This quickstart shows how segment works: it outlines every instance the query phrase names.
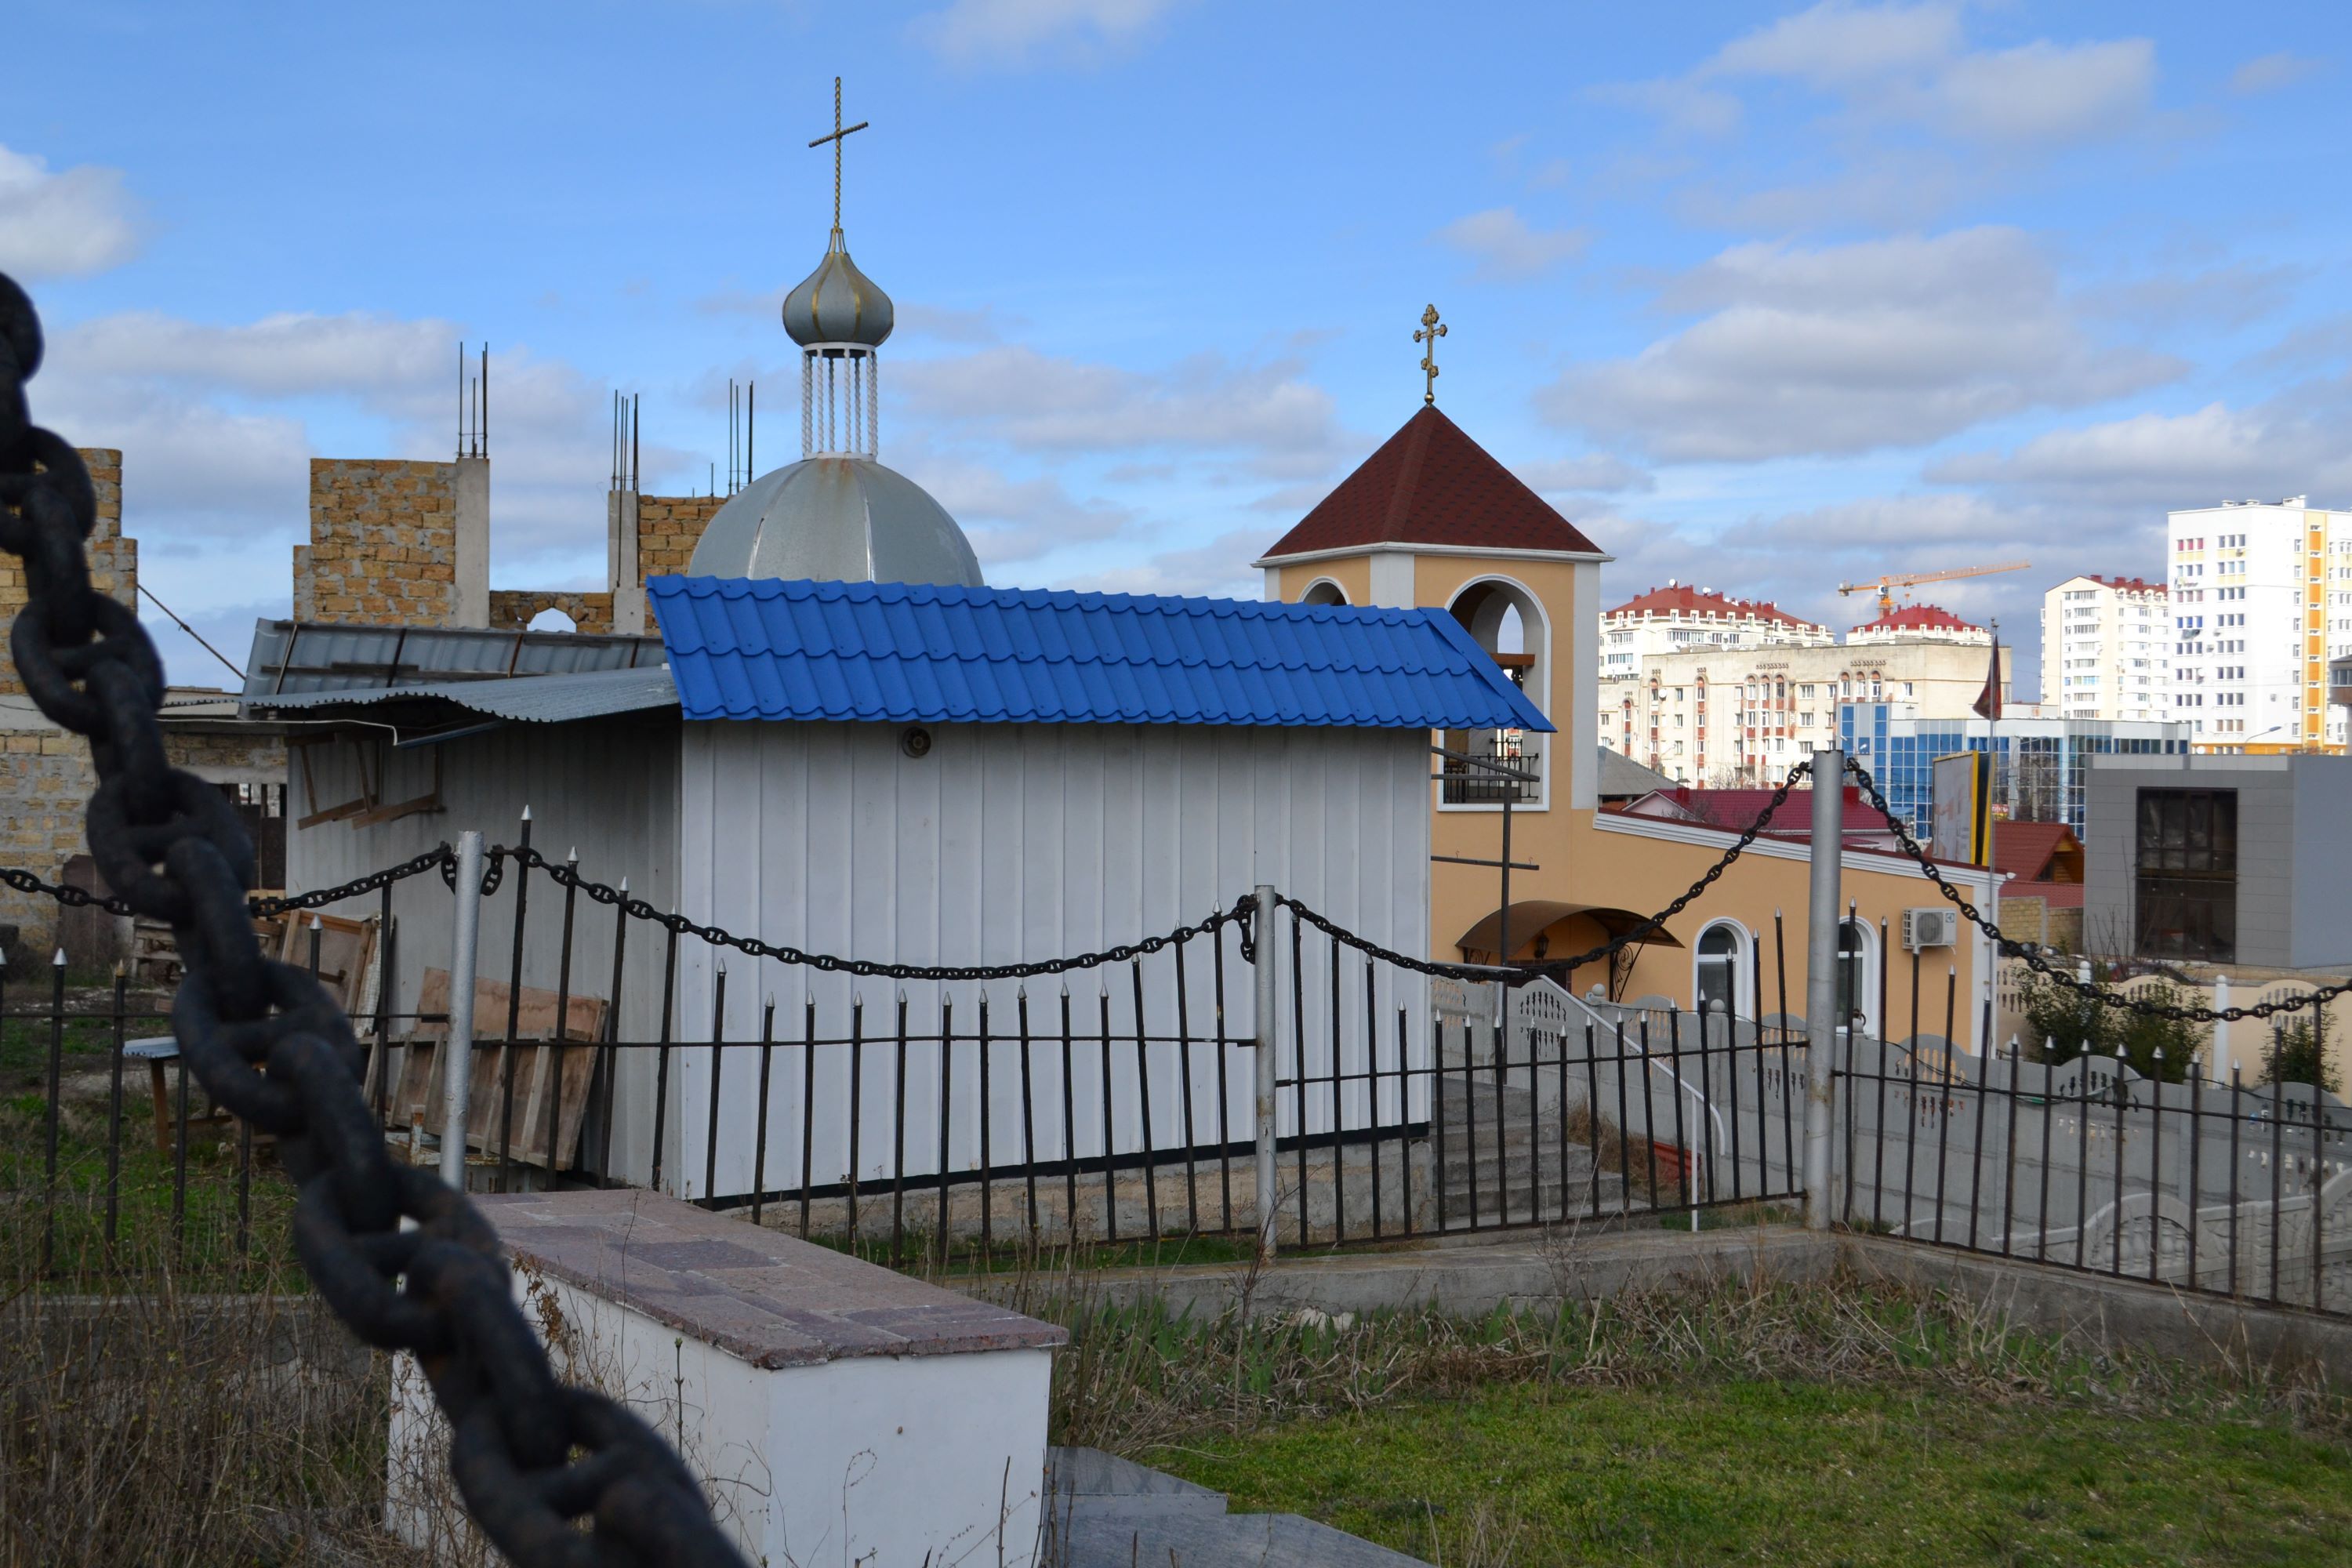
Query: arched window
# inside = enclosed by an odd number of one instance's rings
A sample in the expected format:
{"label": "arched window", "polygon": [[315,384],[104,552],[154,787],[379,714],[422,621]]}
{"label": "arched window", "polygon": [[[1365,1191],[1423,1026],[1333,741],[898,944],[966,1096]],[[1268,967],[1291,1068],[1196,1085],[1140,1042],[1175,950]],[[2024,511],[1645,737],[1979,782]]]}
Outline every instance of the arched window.
{"label": "arched window", "polygon": [[1874,1015],[1876,994],[1872,931],[1866,923],[1852,918],[1841,921],[1836,973],[1837,1004],[1833,1025],[1869,1036],[1875,1034]]}
{"label": "arched window", "polygon": [[1740,1011],[1747,943],[1744,931],[1734,922],[1725,921],[1710,924],[1699,935],[1696,950],[1694,994],[1697,1009],[1704,1013],[1720,1012],[1737,1016]]}
{"label": "arched window", "polygon": [[1335,582],[1328,578],[1320,578],[1309,585],[1302,595],[1300,602],[1311,605],[1344,605],[1349,603],[1344,590]]}
{"label": "arched window", "polygon": [[576,632],[577,625],[572,616],[561,608],[551,606],[541,609],[528,623],[527,630],[537,632]]}

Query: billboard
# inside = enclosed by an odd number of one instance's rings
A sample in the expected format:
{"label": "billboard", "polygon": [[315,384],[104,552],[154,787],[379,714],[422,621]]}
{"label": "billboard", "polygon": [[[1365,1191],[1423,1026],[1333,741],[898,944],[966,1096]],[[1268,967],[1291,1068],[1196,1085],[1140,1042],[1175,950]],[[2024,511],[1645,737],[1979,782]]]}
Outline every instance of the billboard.
{"label": "billboard", "polygon": [[1989,865],[1990,846],[1991,755],[1985,752],[1969,752],[1939,757],[1932,763],[1931,852],[1938,859],[1973,865]]}

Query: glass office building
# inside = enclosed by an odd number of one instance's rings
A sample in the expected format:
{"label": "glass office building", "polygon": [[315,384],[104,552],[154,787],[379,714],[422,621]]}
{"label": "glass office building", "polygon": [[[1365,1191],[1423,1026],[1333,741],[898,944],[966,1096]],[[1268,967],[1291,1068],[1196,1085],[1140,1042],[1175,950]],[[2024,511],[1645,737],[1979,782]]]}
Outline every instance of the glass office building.
{"label": "glass office building", "polygon": [[1991,752],[1992,757],[1995,812],[2017,820],[2063,821],[2080,837],[2084,831],[2084,778],[2088,757],[2096,754],[2180,755],[2189,749],[2189,729],[2185,723],[2035,718],[1987,720],[1920,719],[1912,704],[1878,702],[1842,704],[1839,714],[1841,745],[1876,778],[1890,805],[1924,843],[1932,829],[1932,763],[1939,757],[1963,752]]}

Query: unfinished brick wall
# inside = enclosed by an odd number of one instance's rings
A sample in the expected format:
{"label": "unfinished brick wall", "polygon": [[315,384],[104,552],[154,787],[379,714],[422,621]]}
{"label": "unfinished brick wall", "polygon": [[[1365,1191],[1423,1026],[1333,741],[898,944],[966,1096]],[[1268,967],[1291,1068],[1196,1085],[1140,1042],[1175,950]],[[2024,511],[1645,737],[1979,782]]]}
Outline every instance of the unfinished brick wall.
{"label": "unfinished brick wall", "polygon": [[[136,609],[137,544],[121,533],[121,452],[114,449],[79,449],[91,478],[97,499],[96,522],[88,544],[93,584],[103,593],[121,603]],[[27,595],[23,567],[16,556],[0,555],[0,644],[4,646]],[[16,677],[13,662],[0,658],[0,693],[20,693],[25,689]]]}
{"label": "unfinished brick wall", "polygon": [[[686,574],[692,553],[709,521],[730,498],[719,496],[686,496],[669,497],[640,495],[637,499],[636,562],[639,582],[661,575]],[[656,617],[649,606],[646,613],[646,630],[649,635],[656,631]]]}
{"label": "unfinished brick wall", "polygon": [[614,595],[609,592],[554,590],[492,590],[488,595],[490,626],[495,629],[522,630],[542,611],[552,608],[562,612],[572,619],[576,632],[604,635],[613,630]]}
{"label": "unfinished brick wall", "polygon": [[380,626],[444,626],[456,624],[457,605],[457,464],[394,459],[312,459],[310,463],[310,542],[293,551],[294,616],[297,620]]}
{"label": "unfinished brick wall", "polygon": [[[53,730],[0,732],[0,865],[28,870],[52,884],[62,881],[66,861],[86,850],[85,809],[96,782],[87,742],[78,735]],[[283,784],[287,776],[287,752],[282,737],[225,730],[166,731],[164,753],[173,767],[184,767],[213,782]],[[0,925],[18,929],[8,957],[13,965],[22,956],[44,963],[58,943],[58,906],[48,898],[0,885]]]}

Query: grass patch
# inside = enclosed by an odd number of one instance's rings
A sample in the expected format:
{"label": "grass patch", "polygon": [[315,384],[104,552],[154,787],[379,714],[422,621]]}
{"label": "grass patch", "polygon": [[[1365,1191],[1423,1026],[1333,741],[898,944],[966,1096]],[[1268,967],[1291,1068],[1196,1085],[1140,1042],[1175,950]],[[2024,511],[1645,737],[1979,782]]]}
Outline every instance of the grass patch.
{"label": "grass patch", "polygon": [[[115,1231],[108,1240],[107,1101],[68,1100],[60,1110],[58,1173],[54,1205],[47,1200],[46,1101],[39,1093],[18,1093],[0,1101],[0,1192],[10,1212],[0,1230],[0,1274],[68,1291],[159,1267],[177,1277],[241,1289],[307,1289],[289,1242],[295,1190],[277,1165],[267,1140],[257,1142],[245,1194],[246,1224],[239,1226],[239,1148],[236,1126],[202,1121],[205,1098],[191,1085],[191,1119],[184,1193],[175,1153],[156,1150],[144,1065],[133,1063],[126,1077],[118,1167],[114,1178]],[[46,1234],[48,1270],[41,1272]]]}
{"label": "grass patch", "polygon": [[1898,1563],[2268,1564],[2352,1560],[2352,1407],[2324,1382],[2247,1367],[2208,1370],[2014,1331],[1968,1301],[1844,1278],[1802,1287],[1701,1286],[1468,1321],[1424,1311],[1347,1320],[1190,1321],[1158,1308],[1064,1305],[1075,1342],[1055,1367],[1055,1440],[1102,1446],[1231,1494],[1236,1508],[1296,1511],[1454,1568],[1487,1563]]}

